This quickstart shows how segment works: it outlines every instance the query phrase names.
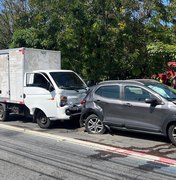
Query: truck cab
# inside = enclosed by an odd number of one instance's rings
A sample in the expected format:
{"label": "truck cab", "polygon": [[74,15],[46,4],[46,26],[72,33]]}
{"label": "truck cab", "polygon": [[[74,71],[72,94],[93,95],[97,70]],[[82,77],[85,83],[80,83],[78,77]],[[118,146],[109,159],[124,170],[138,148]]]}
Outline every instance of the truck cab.
{"label": "truck cab", "polygon": [[37,122],[41,128],[49,128],[53,120],[69,120],[71,115],[76,114],[80,112],[80,102],[85,96],[88,89],[85,83],[78,74],[70,70],[37,70],[29,73],[25,73],[24,84],[24,103],[28,108],[31,114]]}

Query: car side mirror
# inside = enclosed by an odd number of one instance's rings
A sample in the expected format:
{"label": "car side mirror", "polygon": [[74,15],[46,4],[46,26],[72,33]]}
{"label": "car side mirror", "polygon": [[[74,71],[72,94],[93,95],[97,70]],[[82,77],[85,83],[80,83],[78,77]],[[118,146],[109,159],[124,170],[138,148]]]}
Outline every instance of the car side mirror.
{"label": "car side mirror", "polygon": [[146,98],[145,101],[145,103],[151,104],[152,105],[156,105],[160,103],[156,100],[158,99]]}

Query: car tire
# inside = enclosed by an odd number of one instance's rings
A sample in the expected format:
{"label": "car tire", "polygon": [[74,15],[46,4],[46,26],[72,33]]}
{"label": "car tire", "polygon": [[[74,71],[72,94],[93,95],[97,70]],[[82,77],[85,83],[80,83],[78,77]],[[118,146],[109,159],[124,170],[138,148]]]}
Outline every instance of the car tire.
{"label": "car tire", "polygon": [[97,115],[93,114],[89,116],[86,118],[85,126],[86,130],[89,134],[102,134],[104,133],[106,129],[103,122]]}
{"label": "car tire", "polygon": [[171,125],[170,125],[168,129],[168,134],[169,138],[173,145],[176,145],[176,123],[175,123]]}
{"label": "car tire", "polygon": [[80,128],[85,127],[85,121],[87,120],[80,118],[79,122]]}
{"label": "car tire", "polygon": [[44,112],[40,111],[38,111],[36,115],[36,119],[37,123],[38,124],[40,128],[45,129],[50,128],[52,124],[51,120],[46,116]]}
{"label": "car tire", "polygon": [[1,103],[0,106],[0,121],[6,121],[8,118],[9,114],[6,108],[6,105]]}

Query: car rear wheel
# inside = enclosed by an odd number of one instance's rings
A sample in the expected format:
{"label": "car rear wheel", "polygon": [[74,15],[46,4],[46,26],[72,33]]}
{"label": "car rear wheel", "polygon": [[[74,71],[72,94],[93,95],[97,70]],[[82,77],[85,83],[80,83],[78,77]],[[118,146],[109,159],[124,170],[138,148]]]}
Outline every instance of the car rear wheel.
{"label": "car rear wheel", "polygon": [[88,116],[86,120],[85,127],[87,132],[91,134],[103,134],[105,131],[106,130],[102,120],[97,116],[97,115],[93,114],[89,116]]}
{"label": "car rear wheel", "polygon": [[169,138],[172,143],[172,144],[176,145],[176,123],[172,124],[168,129],[168,134]]}
{"label": "car rear wheel", "polygon": [[8,118],[9,113],[8,112],[6,108],[6,105],[4,104],[0,104],[0,121],[6,121]]}
{"label": "car rear wheel", "polygon": [[46,129],[51,127],[52,124],[50,119],[43,113],[45,112],[40,111],[38,113],[37,111],[36,118],[37,124],[38,124],[40,128]]}

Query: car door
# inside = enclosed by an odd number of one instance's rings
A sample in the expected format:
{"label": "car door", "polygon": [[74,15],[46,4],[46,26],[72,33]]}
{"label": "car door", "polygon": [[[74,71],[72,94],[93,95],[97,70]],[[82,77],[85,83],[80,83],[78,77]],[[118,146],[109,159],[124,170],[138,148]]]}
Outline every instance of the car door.
{"label": "car door", "polygon": [[146,97],[147,98],[154,98],[158,100],[158,103],[160,100],[153,94],[142,87],[131,85],[125,85],[123,91],[123,113],[124,124],[126,128],[133,129],[148,131],[160,132],[161,131],[161,127],[165,118],[167,113],[165,113],[166,111],[165,105],[161,103],[157,105],[153,105],[145,102]]}
{"label": "car door", "polygon": [[120,86],[118,85],[102,85],[104,86],[100,86],[95,92],[94,97],[94,103],[98,106],[96,107],[100,107],[103,113],[104,119],[104,123],[109,125],[113,125],[122,126],[123,124],[123,120],[121,119],[122,107],[122,102],[120,98]]}

